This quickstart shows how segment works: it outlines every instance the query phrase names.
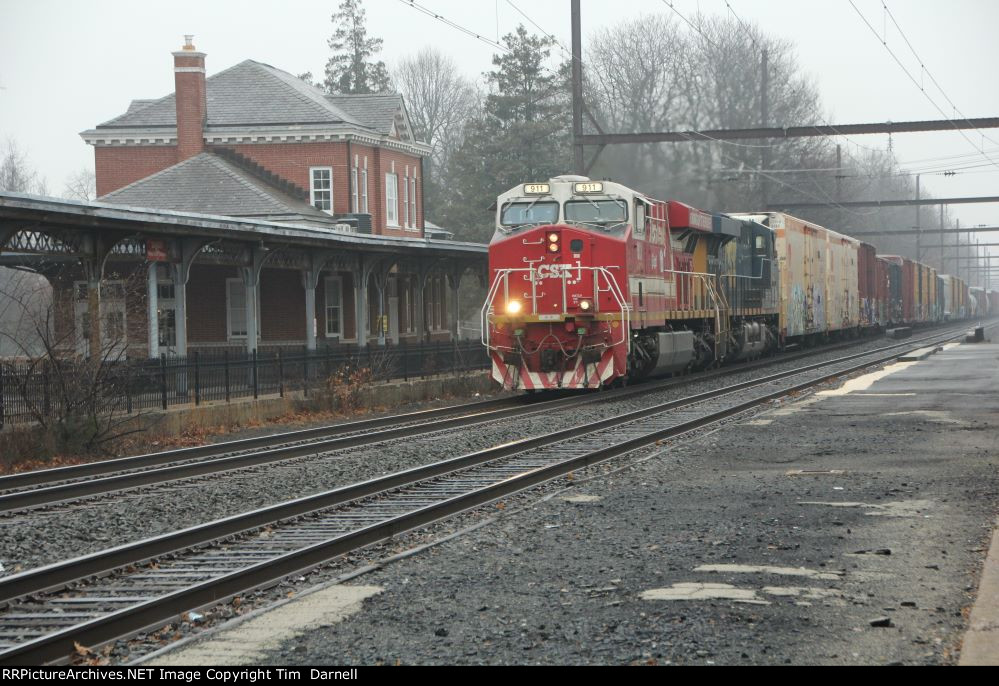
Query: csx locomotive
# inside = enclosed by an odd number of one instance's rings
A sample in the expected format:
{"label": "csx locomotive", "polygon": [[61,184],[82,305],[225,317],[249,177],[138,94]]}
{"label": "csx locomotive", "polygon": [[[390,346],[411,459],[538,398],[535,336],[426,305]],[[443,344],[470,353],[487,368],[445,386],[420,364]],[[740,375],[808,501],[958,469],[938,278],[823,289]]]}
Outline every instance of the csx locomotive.
{"label": "csx locomotive", "polygon": [[[524,183],[499,196],[496,208],[496,229],[489,248],[490,289],[483,307],[483,342],[491,356],[493,379],[508,389],[599,388],[624,379],[711,367],[732,361],[752,359],[790,345],[835,336],[853,336],[865,329],[943,319],[945,306],[935,270],[902,258],[895,290],[890,275],[895,258],[878,258],[872,246],[782,213],[709,214],[679,202],[658,200],[617,183],[566,175],[541,183]],[[950,318],[966,316],[967,288],[955,277],[951,277]]]}

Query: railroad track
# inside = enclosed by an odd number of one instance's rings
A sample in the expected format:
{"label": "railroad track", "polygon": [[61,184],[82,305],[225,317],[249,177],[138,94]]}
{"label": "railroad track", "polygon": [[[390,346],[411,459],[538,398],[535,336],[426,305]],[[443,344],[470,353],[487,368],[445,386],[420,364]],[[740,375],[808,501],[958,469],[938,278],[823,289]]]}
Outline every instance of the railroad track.
{"label": "railroad track", "polygon": [[[857,344],[853,341],[804,352],[770,358],[700,374],[662,381],[644,383],[635,387],[545,400],[532,400],[522,396],[482,401],[458,407],[448,407],[364,420],[118,459],[23,473],[0,477],[0,514],[150,486],[331,452],[369,446],[385,441],[410,439],[424,434],[460,428],[650,394],[681,385],[747,371],[778,363],[789,362]],[[912,339],[882,350],[911,346],[934,336]]]}
{"label": "railroad track", "polygon": [[[288,575],[303,572],[344,554],[575,471],[737,415],[769,401],[872,366],[890,362],[914,347],[913,343],[857,354],[806,366],[602,420],[416,468],[14,575],[0,580],[0,665],[65,661],[77,644],[94,647],[168,623],[185,612],[215,605],[234,596],[275,584]],[[936,336],[933,342],[946,342],[962,332]]]}

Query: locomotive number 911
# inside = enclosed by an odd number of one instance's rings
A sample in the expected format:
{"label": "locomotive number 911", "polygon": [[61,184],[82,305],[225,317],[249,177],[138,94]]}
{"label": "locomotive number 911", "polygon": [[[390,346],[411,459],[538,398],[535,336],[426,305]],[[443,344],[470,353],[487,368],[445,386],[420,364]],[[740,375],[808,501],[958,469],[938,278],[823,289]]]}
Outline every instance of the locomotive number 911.
{"label": "locomotive number 911", "polygon": [[[683,203],[659,201],[616,183],[562,175],[543,183],[522,184],[497,199],[496,230],[489,249],[490,288],[483,310],[483,341],[491,356],[493,378],[507,389],[598,388],[623,379],[719,364],[726,359],[759,355],[776,344],[772,262],[773,232],[752,221],[726,218],[724,223]],[[750,293],[757,307],[735,313],[728,298]],[[759,274],[738,274],[739,250],[745,232],[748,262],[743,268],[759,267]]]}

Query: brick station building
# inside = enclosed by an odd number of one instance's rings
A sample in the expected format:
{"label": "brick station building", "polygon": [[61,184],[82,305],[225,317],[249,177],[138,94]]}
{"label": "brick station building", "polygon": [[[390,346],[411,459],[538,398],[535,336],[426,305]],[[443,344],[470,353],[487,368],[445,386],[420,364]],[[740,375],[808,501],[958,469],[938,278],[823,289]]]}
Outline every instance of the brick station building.
{"label": "brick station building", "polygon": [[[53,285],[58,337],[85,353],[108,337],[123,338],[128,356],[186,355],[192,350],[335,346],[448,340],[456,336],[461,277],[486,275],[485,246],[433,239],[423,231],[423,160],[430,148],[414,138],[400,94],[330,95],[275,67],[247,59],[206,79],[205,54],[195,50],[189,36],[182,50],[173,53],[176,92],[154,100],[134,100],[125,113],[80,134],[94,148],[98,199],[95,208],[122,207],[130,224],[158,211],[169,221],[151,223],[136,234],[120,233],[119,215],[102,209],[93,216],[114,218],[109,225],[80,233],[77,207],[67,207],[71,221],[54,223],[48,241],[33,239],[13,217],[0,216],[0,250],[7,265],[31,255],[79,262],[79,269],[42,269]],[[144,288],[133,288],[139,272]]]}

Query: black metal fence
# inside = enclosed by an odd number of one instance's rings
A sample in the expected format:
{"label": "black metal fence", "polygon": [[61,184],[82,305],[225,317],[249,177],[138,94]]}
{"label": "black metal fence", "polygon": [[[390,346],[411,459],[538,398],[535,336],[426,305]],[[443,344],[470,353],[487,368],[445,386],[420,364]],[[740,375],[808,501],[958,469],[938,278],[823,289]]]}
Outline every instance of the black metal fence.
{"label": "black metal fence", "polygon": [[[401,379],[424,378],[487,368],[490,360],[479,341],[373,345],[362,349],[354,346],[327,347],[311,351],[304,348],[285,348],[251,353],[228,351],[194,352],[186,358],[162,356],[159,360],[127,360],[110,365],[104,371],[103,392],[115,396],[106,398],[106,407],[131,413],[141,410],[164,409],[174,405],[222,401],[276,394],[283,396],[287,391],[303,391],[306,396],[320,390],[334,390],[340,385]],[[49,415],[58,400],[62,378],[55,378],[46,362],[0,361],[0,426],[34,422],[38,412]]]}

